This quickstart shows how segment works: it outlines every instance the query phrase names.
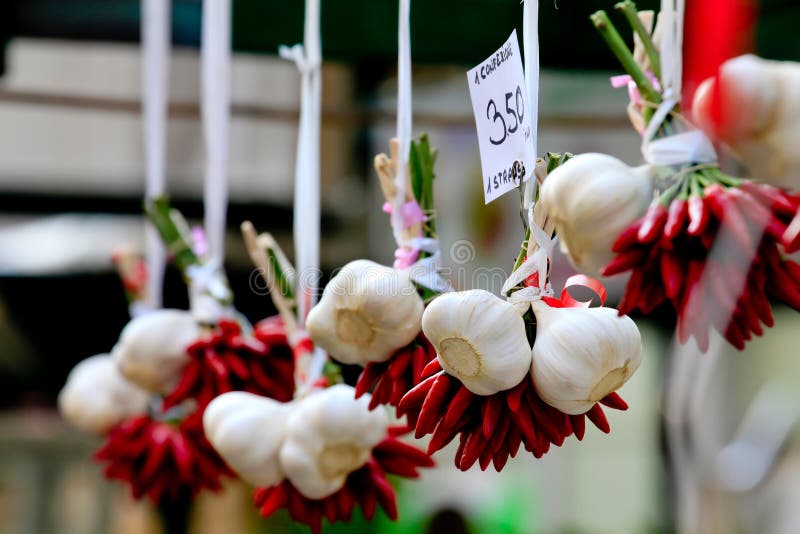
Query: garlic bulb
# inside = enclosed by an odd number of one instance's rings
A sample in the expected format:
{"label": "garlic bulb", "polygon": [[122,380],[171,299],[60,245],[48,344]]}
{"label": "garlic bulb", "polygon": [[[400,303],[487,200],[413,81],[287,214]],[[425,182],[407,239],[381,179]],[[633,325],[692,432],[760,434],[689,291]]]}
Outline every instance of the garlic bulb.
{"label": "garlic bulb", "polygon": [[549,217],[553,220],[562,249],[569,257],[575,268],[583,273],[596,276],[604,266],[615,257],[611,247],[621,232],[646,213],[653,196],[653,184],[646,167],[631,168],[621,161],[605,154],[588,153],[575,156],[551,172],[542,185],[540,199]]}
{"label": "garlic bulb", "polygon": [[93,434],[102,435],[106,433],[129,417],[147,412],[149,396],[147,392],[137,387],[125,379],[110,356],[106,354],[99,354],[86,359],[77,364],[69,374],[67,380],[58,397],[59,410],[65,419],[82,430]]}
{"label": "garlic bulb", "polygon": [[531,351],[522,317],[513,305],[484,290],[470,290],[443,294],[429,304],[423,316],[422,327],[424,334],[436,349],[438,360],[445,371],[458,379],[472,392],[478,395],[489,395],[514,387],[524,379],[530,367]]}
{"label": "garlic bulb", "polygon": [[[693,114],[699,125],[708,133],[716,136],[731,146],[751,173],[778,186],[800,187],[800,156],[795,148],[795,141],[800,135],[800,66],[796,63],[763,60],[751,54],[729,60],[721,66],[719,78],[706,80],[696,91],[693,104]],[[720,111],[716,124],[713,116],[712,107],[715,83],[719,83]]]}
{"label": "garlic bulb", "polygon": [[285,440],[280,452],[281,467],[289,480],[303,495],[311,499],[321,499],[330,495],[342,488],[349,474],[366,464],[370,457],[372,449],[385,438],[388,425],[388,417],[383,409],[369,410],[369,394],[356,400],[354,389],[348,385],[339,384],[313,394],[299,402],[294,408],[288,420]]}
{"label": "garlic bulb", "polygon": [[167,394],[176,383],[189,358],[186,349],[201,333],[200,328],[190,312],[171,309],[163,309],[150,312],[132,319],[122,331],[118,342],[112,350],[113,357],[125,377],[136,384],[150,391]]}
{"label": "garlic bulb", "polygon": [[284,439],[286,425],[291,405],[278,402],[268,398],[244,392],[228,392],[217,397],[206,407],[203,417],[203,425],[206,436],[214,448],[239,476],[253,485],[262,486],[271,486],[279,483],[285,478],[279,462],[279,451]]}
{"label": "garlic bulb", "polygon": [[641,340],[638,328],[628,316],[619,316],[617,310],[605,307],[591,308],[554,308],[540,301],[532,303],[537,322],[537,334],[532,353],[531,372],[536,390],[545,402],[565,413],[574,415],[585,413],[598,401],[621,387],[640,366],[642,355]]}
{"label": "garlic bulb", "polygon": [[424,304],[415,287],[407,275],[396,270],[367,260],[356,260],[346,265],[328,284],[319,303],[309,313],[306,325],[309,334],[316,346],[323,348],[334,358],[345,364],[365,364],[369,362],[380,362],[388,360],[394,352],[411,342],[419,333]]}

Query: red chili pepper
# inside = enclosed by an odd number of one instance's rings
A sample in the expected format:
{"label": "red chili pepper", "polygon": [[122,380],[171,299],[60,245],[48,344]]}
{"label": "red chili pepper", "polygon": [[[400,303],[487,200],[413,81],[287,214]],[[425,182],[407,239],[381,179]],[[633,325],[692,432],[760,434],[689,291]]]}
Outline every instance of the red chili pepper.
{"label": "red chili pepper", "polygon": [[434,375],[427,378],[404,395],[399,404],[399,407],[404,410],[407,410],[421,406],[437,378],[442,375]]}
{"label": "red chili pepper", "polygon": [[767,207],[770,211],[774,211],[779,214],[786,217],[793,217],[797,211],[796,206],[789,200],[784,192],[777,188],[766,184],[757,184],[751,181],[744,181],[739,186],[739,188],[753,196],[762,204]]}
{"label": "red chili pepper", "polygon": [[585,434],[585,418],[583,414],[579,415],[570,415],[570,421],[573,432],[576,438],[580,441],[582,440]]}
{"label": "red chili pepper", "polygon": [[667,220],[664,226],[663,236],[667,239],[672,240],[682,233],[688,214],[688,202],[683,199],[677,198],[670,203]]}
{"label": "red chili pepper", "polygon": [[668,216],[667,208],[662,203],[653,203],[648,209],[643,219],[642,224],[637,234],[637,239],[639,243],[644,244],[652,243],[660,234],[667,220]]}
{"label": "red chili pepper", "polygon": [[628,410],[629,406],[620,395],[616,392],[612,392],[599,401],[604,405],[617,410],[624,411]]}
{"label": "red chili pepper", "polygon": [[663,281],[666,295],[674,304],[679,304],[681,292],[684,282],[684,265],[677,255],[668,251],[661,253],[660,261],[661,277]]}
{"label": "red chili pepper", "polygon": [[780,240],[789,254],[800,250],[800,211],[792,220]]}
{"label": "red chili pepper", "polygon": [[618,253],[627,250],[638,242],[638,233],[643,223],[643,218],[638,220],[624,230],[616,239],[612,247],[612,251]]}
{"label": "red chili pepper", "polygon": [[469,408],[476,396],[464,386],[462,385],[449,403],[448,409],[444,419],[445,425],[452,426]]}
{"label": "red chili pepper", "polygon": [[687,212],[690,223],[686,230],[689,236],[698,236],[706,229],[709,219],[708,211],[703,198],[698,196],[691,196],[688,201],[688,207]]}
{"label": "red chili pepper", "polygon": [[418,439],[434,430],[437,422],[442,414],[443,409],[446,409],[445,403],[451,383],[451,377],[445,373],[441,373],[435,380],[423,402],[415,428],[414,436]]}
{"label": "red chili pepper", "polygon": [[617,256],[607,265],[600,271],[603,276],[610,276],[621,273],[636,267],[644,260],[648,253],[647,249],[639,248],[634,248],[621,253]]}
{"label": "red chili pepper", "polygon": [[355,388],[355,398],[359,398],[369,391],[370,389],[375,383],[380,376],[383,370],[381,366],[374,362],[369,362],[364,368],[358,379]]}
{"label": "red chili pepper", "polygon": [[636,269],[633,273],[628,281],[623,295],[618,305],[618,310],[620,315],[626,315],[638,307],[641,297],[641,289],[644,282],[644,276],[643,271]]}
{"label": "red chili pepper", "polygon": [[421,377],[423,378],[427,378],[443,370],[437,358],[434,358],[425,366],[422,372]]}
{"label": "red chili pepper", "polygon": [[604,413],[602,409],[599,404],[596,404],[585,414],[594,425],[603,432],[607,434],[610,433],[610,426]]}
{"label": "red chili pepper", "polygon": [[736,205],[726,193],[724,189],[717,183],[706,188],[706,198],[709,207],[716,217],[720,222],[720,232],[729,231],[735,242],[741,249],[742,254],[748,255],[753,253],[757,245],[753,237],[754,229],[749,228],[747,223],[742,216]]}
{"label": "red chili pepper", "polygon": [[404,348],[399,350],[392,356],[387,369],[388,374],[395,380],[401,377],[410,363],[411,363],[411,359],[412,353],[410,348]]}

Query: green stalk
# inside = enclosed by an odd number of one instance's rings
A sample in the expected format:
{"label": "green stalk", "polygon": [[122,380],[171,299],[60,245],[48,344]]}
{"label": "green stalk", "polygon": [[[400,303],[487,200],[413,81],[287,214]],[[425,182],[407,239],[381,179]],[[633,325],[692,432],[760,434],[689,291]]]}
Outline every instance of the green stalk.
{"label": "green stalk", "polygon": [[644,26],[640,18],[635,4],[630,0],[626,0],[615,5],[615,8],[624,14],[632,28],[639,37],[643,45],[652,66],[655,77],[661,79],[660,58],[659,54],[654,45],[651,35]]}
{"label": "green stalk", "polygon": [[271,248],[267,248],[266,250],[269,261],[272,268],[272,273],[275,277],[277,282],[277,287],[282,295],[288,299],[294,299],[293,289],[286,276],[284,273],[281,263],[275,251]]}
{"label": "green stalk", "polygon": [[173,256],[174,262],[183,273],[189,266],[199,264],[200,260],[195,254],[185,236],[176,222],[176,218],[180,216],[178,212],[172,209],[167,197],[163,196],[151,200],[145,204],[144,209],[148,218],[158,231],[168,250]]}
{"label": "green stalk", "polygon": [[[596,28],[617,58],[626,72],[631,76],[645,100],[654,104],[660,104],[662,100],[661,96],[655,89],[643,71],[636,63],[630,50],[608,17],[605,11],[601,10],[591,15],[591,19]],[[645,108],[645,119],[649,121],[653,113],[653,109]]]}

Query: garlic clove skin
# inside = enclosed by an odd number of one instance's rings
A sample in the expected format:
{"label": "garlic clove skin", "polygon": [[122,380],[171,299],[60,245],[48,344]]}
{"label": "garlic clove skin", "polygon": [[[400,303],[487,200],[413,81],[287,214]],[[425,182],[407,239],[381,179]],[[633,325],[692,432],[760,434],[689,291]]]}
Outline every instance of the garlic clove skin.
{"label": "garlic clove skin", "polygon": [[370,457],[373,448],[385,438],[389,421],[384,409],[369,410],[369,394],[355,400],[355,389],[343,384],[339,384],[313,394],[298,402],[288,419],[285,440],[280,452],[280,463],[289,481],[308,499],[321,499],[331,495],[343,487],[349,474],[366,464]]}
{"label": "garlic clove skin", "polygon": [[582,273],[595,276],[599,275],[601,269],[615,257],[612,247],[618,236],[635,221],[644,215],[653,197],[654,186],[648,167],[632,168],[616,158],[600,153],[586,153],[574,157],[552,171],[545,180],[541,188],[540,199],[549,217],[553,220],[562,250],[568,255],[573,266]]}
{"label": "garlic clove skin", "polygon": [[[795,141],[800,135],[800,68],[796,63],[765,60],[752,55],[743,55],[722,64],[719,77],[704,81],[695,93],[692,112],[699,126],[710,135],[715,136],[729,145],[751,173],[776,186],[795,188],[800,187],[800,157],[795,149]],[[713,119],[712,106],[715,84],[719,84],[721,107],[718,122]]]}
{"label": "garlic clove skin", "polygon": [[315,345],[325,350],[335,359],[343,363],[364,365],[369,362],[382,362],[388,360],[396,351],[411,342],[419,333],[424,304],[408,275],[367,260],[356,260],[346,265],[327,285],[319,302],[308,315],[306,328]]}
{"label": "garlic clove skin", "polygon": [[76,427],[86,432],[97,435],[104,435],[129,417],[146,412],[148,408],[149,393],[137,387],[123,377],[113,360],[108,354],[99,354],[86,359],[77,364],[69,373],[67,380],[58,397],[58,407],[63,417]]}
{"label": "garlic clove skin", "polygon": [[537,335],[532,351],[531,373],[536,390],[545,402],[563,412],[572,415],[583,414],[604,397],[620,388],[639,367],[642,357],[641,336],[635,323],[627,316],[619,316],[617,310],[605,307],[589,308],[554,308],[540,301],[532,303],[537,322]]}
{"label": "garlic clove skin", "polygon": [[241,478],[256,486],[270,486],[280,483],[285,477],[279,462],[279,452],[284,440],[287,419],[292,405],[278,402],[268,398],[244,392],[229,392],[216,397],[206,408],[203,415],[203,425],[206,436],[216,451]]}
{"label": "garlic clove skin", "polygon": [[167,394],[176,384],[184,367],[190,359],[185,349],[201,335],[201,329],[191,313],[183,310],[165,309],[150,312],[132,319],[122,331],[118,342],[112,350],[112,356],[126,378],[141,387],[156,393]]}
{"label": "garlic clove skin", "polygon": [[478,395],[489,395],[512,388],[521,382],[529,371],[531,360],[531,348],[527,338],[524,320],[513,305],[484,290],[471,290],[443,294],[432,301],[425,310],[422,321],[422,328],[425,335],[435,348],[442,368],[449,374],[457,378],[472,392]]}

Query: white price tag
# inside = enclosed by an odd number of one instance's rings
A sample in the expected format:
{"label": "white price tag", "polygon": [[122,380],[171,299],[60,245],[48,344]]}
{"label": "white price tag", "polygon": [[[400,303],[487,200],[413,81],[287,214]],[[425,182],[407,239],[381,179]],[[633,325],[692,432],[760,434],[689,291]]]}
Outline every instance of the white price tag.
{"label": "white price tag", "polygon": [[500,49],[476,67],[468,71],[467,75],[478,135],[484,185],[485,202],[488,203],[518,186],[532,176],[535,163],[532,144],[532,133],[523,66],[515,29]]}

